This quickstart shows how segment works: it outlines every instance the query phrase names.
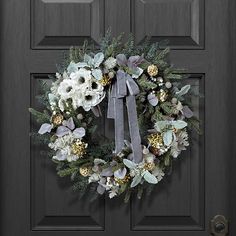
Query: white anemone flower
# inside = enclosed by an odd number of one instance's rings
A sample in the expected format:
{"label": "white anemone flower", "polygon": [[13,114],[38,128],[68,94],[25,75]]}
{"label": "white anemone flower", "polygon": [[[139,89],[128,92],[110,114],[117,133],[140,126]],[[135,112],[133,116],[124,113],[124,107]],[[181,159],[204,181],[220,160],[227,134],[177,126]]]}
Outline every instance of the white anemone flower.
{"label": "white anemone flower", "polygon": [[68,79],[64,79],[66,80],[63,80],[60,84],[58,88],[58,94],[60,95],[61,99],[66,100],[73,97],[76,91],[76,88],[77,86],[75,81]]}
{"label": "white anemone flower", "polygon": [[102,101],[105,96],[105,93],[100,93],[93,91],[87,90],[89,91],[85,91],[85,94],[84,92],[82,100],[79,100],[79,105],[82,101],[82,105],[85,111],[88,111],[93,107],[97,105]]}
{"label": "white anemone flower", "polygon": [[91,77],[91,71],[84,68],[80,68],[78,71],[74,72],[73,71],[70,75],[71,80],[75,81],[79,84],[77,85],[84,85],[87,81],[91,79],[92,75]]}

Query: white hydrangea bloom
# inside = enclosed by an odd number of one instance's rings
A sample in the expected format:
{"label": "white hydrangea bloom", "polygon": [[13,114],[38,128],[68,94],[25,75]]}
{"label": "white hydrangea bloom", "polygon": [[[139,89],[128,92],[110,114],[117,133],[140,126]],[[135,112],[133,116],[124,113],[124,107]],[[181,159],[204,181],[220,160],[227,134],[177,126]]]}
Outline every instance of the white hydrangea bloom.
{"label": "white hydrangea bloom", "polygon": [[113,57],[109,57],[104,63],[105,68],[109,70],[109,69],[113,69],[116,65],[116,59]]}
{"label": "white hydrangea bloom", "polygon": [[71,131],[70,133],[61,137],[59,137],[53,142],[49,143],[49,145],[48,146],[55,151],[56,151],[56,155],[52,157],[54,158],[53,159],[61,161],[66,160],[69,162],[75,161],[79,158],[78,156],[73,154],[72,152],[71,145],[75,139],[77,139],[73,133]]}

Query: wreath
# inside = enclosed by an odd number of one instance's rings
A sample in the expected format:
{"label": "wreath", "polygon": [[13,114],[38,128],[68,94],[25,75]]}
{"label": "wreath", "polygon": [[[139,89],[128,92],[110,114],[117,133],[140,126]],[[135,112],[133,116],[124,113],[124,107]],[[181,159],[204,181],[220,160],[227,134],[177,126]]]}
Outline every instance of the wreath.
{"label": "wreath", "polygon": [[[61,177],[70,176],[74,190],[79,190],[82,196],[88,190],[94,190],[92,196],[108,193],[110,199],[124,194],[126,203],[133,191],[140,199],[144,193],[150,193],[154,186],[160,182],[166,174],[170,172],[172,160],[176,159],[189,144],[189,130],[193,128],[198,129],[199,122],[192,112],[191,99],[194,95],[189,84],[186,84],[187,77],[183,70],[174,68],[168,61],[169,47],[164,48],[160,43],[151,44],[147,38],[142,45],[135,46],[132,35],[126,43],[122,43],[122,36],[113,39],[108,32],[102,39],[98,48],[85,42],[83,47],[77,48],[73,47],[65,55],[56,75],[52,77],[52,84],[42,83],[45,92],[39,97],[46,109],[40,112],[30,107],[30,112],[34,115],[41,126],[36,134],[40,141],[48,144],[47,154],[57,165],[57,174]],[[102,133],[104,122],[106,118],[114,120],[114,129],[115,137],[113,142]]]}

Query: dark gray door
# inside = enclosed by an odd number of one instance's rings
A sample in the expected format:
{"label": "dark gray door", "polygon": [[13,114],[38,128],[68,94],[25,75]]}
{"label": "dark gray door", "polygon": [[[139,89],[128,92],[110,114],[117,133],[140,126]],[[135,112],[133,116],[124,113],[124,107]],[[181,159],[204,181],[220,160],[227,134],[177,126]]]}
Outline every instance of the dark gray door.
{"label": "dark gray door", "polygon": [[[232,64],[235,46],[233,38],[234,32],[233,13],[236,9],[234,1],[226,0],[20,0],[2,0],[0,4],[1,56],[0,84],[1,108],[0,118],[1,130],[0,191],[1,206],[0,211],[1,217],[0,236],[71,236],[122,235],[199,236],[210,235],[209,222],[217,214],[224,215],[230,222],[230,235],[236,235],[235,206],[233,199],[235,195],[235,179],[230,173],[235,163],[232,149],[234,133],[233,116],[233,102],[236,98],[233,88],[235,84],[232,74]],[[141,201],[134,199],[127,206],[119,200],[101,199],[92,204],[78,200],[64,181],[56,176],[53,164],[38,153],[42,147],[32,145],[29,135],[32,124],[27,107],[36,106],[35,96],[39,90],[38,85],[40,80],[47,79],[47,75],[56,72],[55,65],[63,49],[67,49],[71,45],[81,45],[84,39],[89,39],[96,43],[109,26],[115,34],[134,32],[137,45],[148,35],[154,41],[168,39],[172,48],[171,59],[176,66],[189,69],[191,83],[205,96],[199,99],[194,98],[193,102],[202,122],[203,136],[191,135],[192,145],[174,165],[174,172],[157,186],[152,198]]]}

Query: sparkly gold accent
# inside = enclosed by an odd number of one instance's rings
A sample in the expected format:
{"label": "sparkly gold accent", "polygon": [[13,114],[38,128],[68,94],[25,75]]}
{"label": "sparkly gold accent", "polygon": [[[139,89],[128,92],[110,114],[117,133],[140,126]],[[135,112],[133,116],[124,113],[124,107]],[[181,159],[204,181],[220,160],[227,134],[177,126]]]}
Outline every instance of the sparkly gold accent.
{"label": "sparkly gold accent", "polygon": [[84,166],[80,167],[79,171],[82,176],[87,177],[91,172],[91,167],[87,166]]}
{"label": "sparkly gold accent", "polygon": [[161,89],[158,95],[159,96],[159,100],[162,102],[165,102],[168,96],[168,94],[162,89]]}
{"label": "sparkly gold accent", "polygon": [[151,162],[153,163],[145,163],[144,168],[146,170],[150,171],[154,169],[155,167],[155,163]]}
{"label": "sparkly gold accent", "polygon": [[130,175],[126,175],[123,179],[121,179],[114,177],[115,182],[120,185],[124,184],[128,182],[129,182],[130,178],[131,179]]}
{"label": "sparkly gold accent", "polygon": [[112,80],[108,75],[104,75],[102,79],[100,80],[99,81],[100,84],[105,87],[106,86],[110,84],[111,84]]}
{"label": "sparkly gold accent", "polygon": [[71,146],[72,152],[73,154],[78,156],[78,157],[82,158],[85,153],[86,155],[86,149],[88,145],[87,143],[83,142],[79,139],[77,139]]}
{"label": "sparkly gold accent", "polygon": [[150,134],[147,139],[148,139],[149,144],[153,147],[158,149],[163,146],[163,140],[161,135],[157,134]]}
{"label": "sparkly gold accent", "polygon": [[51,118],[52,123],[57,126],[62,124],[63,120],[64,119],[62,114],[58,113],[54,114]]}
{"label": "sparkly gold accent", "polygon": [[147,71],[150,76],[152,76],[152,77],[157,75],[158,74],[158,70],[157,66],[152,64],[153,65],[148,66]]}

